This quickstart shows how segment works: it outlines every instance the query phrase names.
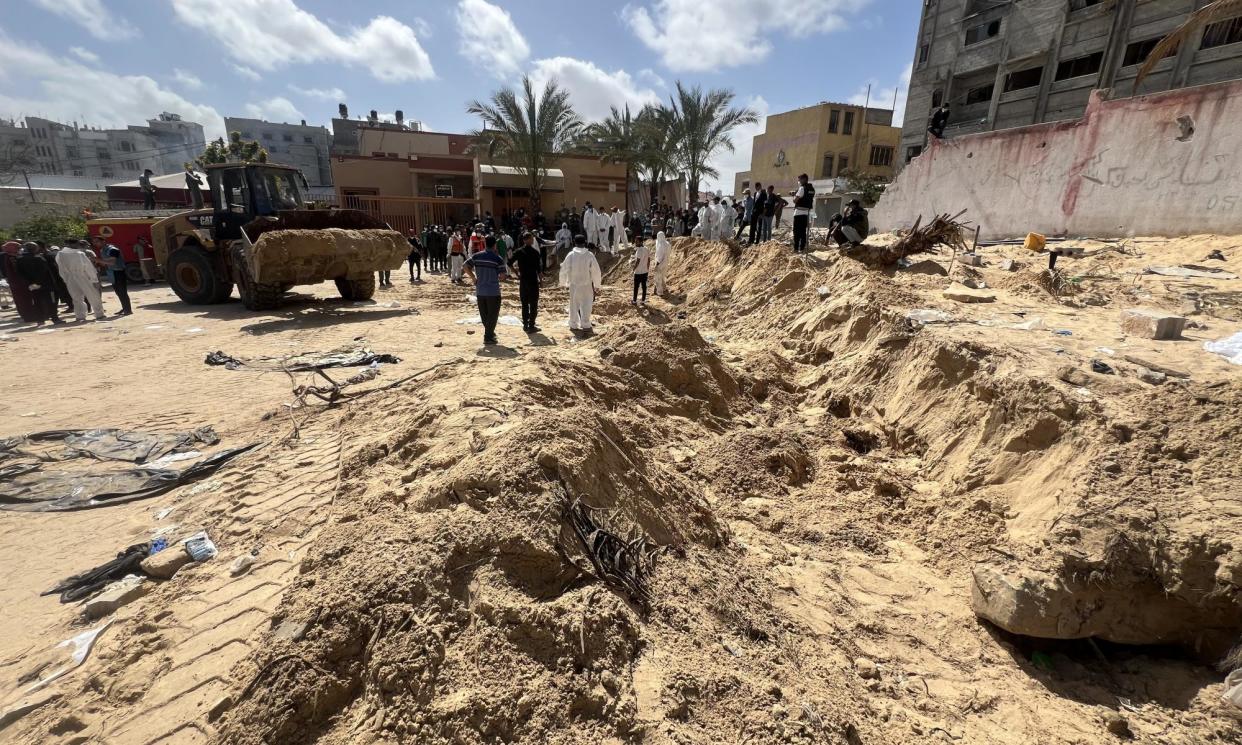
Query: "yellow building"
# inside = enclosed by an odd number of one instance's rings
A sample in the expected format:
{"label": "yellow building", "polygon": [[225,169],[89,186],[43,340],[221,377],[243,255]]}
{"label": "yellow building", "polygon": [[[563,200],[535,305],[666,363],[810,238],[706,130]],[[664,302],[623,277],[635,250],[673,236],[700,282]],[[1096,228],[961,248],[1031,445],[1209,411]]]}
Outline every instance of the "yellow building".
{"label": "yellow building", "polygon": [[808,107],[767,117],[765,132],[753,138],[750,170],[735,175],[735,195],[756,183],[776,186],[778,192],[785,193],[796,188],[798,174],[806,173],[814,181],[836,178],[851,170],[890,179],[895,175],[896,152],[902,130],[892,126],[893,111],[838,103],[825,102]]}

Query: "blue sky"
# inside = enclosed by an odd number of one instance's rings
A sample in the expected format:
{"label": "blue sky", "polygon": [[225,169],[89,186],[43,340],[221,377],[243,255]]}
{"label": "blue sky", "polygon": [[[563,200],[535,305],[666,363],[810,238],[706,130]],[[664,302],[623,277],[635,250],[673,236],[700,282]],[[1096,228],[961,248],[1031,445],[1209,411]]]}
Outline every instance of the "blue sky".
{"label": "blue sky", "polygon": [[[467,102],[530,74],[538,81],[554,77],[570,89],[575,106],[588,118],[603,116],[611,105],[666,99],[674,81],[733,89],[738,102],[772,114],[826,100],[860,102],[870,82],[873,105],[892,106],[895,90],[902,110],[920,10],[916,0],[579,0],[359,0],[0,0],[0,118],[34,115],[111,127],[140,122],[167,109],[204,123],[210,137],[222,133],[222,116],[233,115],[328,125],[342,99],[355,116],[374,109],[389,117],[395,109],[437,131],[466,131],[478,125],[464,111]],[[733,171],[747,167],[751,137],[762,125],[736,133],[737,153],[718,157],[719,184],[731,184]]]}

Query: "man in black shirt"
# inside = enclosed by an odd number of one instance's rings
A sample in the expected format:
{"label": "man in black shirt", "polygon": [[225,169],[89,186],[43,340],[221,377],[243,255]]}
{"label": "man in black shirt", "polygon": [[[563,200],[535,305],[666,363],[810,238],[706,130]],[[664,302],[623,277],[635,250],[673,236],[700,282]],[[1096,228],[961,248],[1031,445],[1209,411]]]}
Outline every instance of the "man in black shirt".
{"label": "man in black shirt", "polygon": [[766,213],[768,195],[763,188],[762,184],[757,182],[749,229],[748,240],[748,245],[754,245],[762,238],[764,217]]}
{"label": "man in black shirt", "polygon": [[417,231],[413,228],[408,229],[408,242],[410,246],[410,250],[407,257],[409,264],[411,282],[416,282],[415,269],[418,272],[417,281],[421,281],[422,256],[424,249],[417,236]]}
{"label": "man in black shirt", "polygon": [[937,139],[942,139],[944,130],[947,124],[950,114],[950,108],[947,104],[943,104],[932,113],[928,129],[929,133]]}
{"label": "man in black shirt", "polygon": [[542,265],[541,253],[534,245],[535,236],[531,233],[527,232],[522,235],[522,246],[511,253],[508,259],[508,264],[511,268],[516,265],[519,282],[519,292],[522,312],[523,328],[528,334],[540,331],[536,324],[540,286],[539,281]]}

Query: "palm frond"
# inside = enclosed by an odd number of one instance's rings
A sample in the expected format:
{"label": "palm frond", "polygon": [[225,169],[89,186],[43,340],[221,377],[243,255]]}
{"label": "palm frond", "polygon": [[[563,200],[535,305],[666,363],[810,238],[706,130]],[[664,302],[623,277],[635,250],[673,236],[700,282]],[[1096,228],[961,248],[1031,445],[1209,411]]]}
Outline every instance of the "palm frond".
{"label": "palm frond", "polygon": [[1242,14],[1242,0],[1217,0],[1192,13],[1183,24],[1163,38],[1151,51],[1137,73],[1133,90],[1137,92],[1142,82],[1152,71],[1157,63],[1175,52],[1183,42],[1208,25]]}

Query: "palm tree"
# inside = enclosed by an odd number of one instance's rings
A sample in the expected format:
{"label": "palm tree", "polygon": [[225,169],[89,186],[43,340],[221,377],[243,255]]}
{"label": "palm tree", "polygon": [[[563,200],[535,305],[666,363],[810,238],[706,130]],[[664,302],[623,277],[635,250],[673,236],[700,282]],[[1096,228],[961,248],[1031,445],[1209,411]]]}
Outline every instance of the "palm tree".
{"label": "palm tree", "polygon": [[603,121],[590,124],[583,128],[579,145],[580,149],[599,155],[602,163],[624,163],[626,167],[625,181],[626,197],[625,211],[629,212],[628,198],[631,173],[636,170],[635,166],[640,159],[643,147],[635,121],[627,103],[621,112],[614,106],[610,107],[610,114]]}
{"label": "palm tree", "polygon": [[637,170],[649,181],[651,190],[651,203],[658,203],[659,186],[666,174],[676,169],[672,144],[672,128],[661,106],[646,106],[638,117],[637,126],[642,146],[636,166]]}
{"label": "palm tree", "polygon": [[1207,25],[1233,17],[1242,12],[1242,0],[1216,0],[1191,14],[1185,22],[1162,39],[1149,53],[1144,63],[1137,72],[1134,87],[1136,93],[1143,80],[1152,70],[1158,62],[1174,54],[1182,42]]}
{"label": "palm tree", "polygon": [[708,164],[717,152],[735,150],[728,134],[736,127],[757,122],[759,116],[753,109],[732,107],[733,92],[722,89],[705,91],[698,85],[688,89],[678,80],[675,94],[660,116],[671,127],[669,131],[673,146],[674,161],[688,174],[690,203],[697,202],[699,182],[703,176],[716,177],[719,173]]}
{"label": "palm tree", "polygon": [[546,82],[541,93],[537,96],[529,76],[523,76],[522,95],[511,89],[495,91],[488,102],[472,101],[466,111],[483,119],[483,129],[471,133],[473,151],[485,151],[490,158],[500,158],[528,179],[531,211],[535,212],[541,208],[541,193],[549,162],[559,154],[571,148],[578,140],[582,122],[571,106],[568,93],[553,80]]}

